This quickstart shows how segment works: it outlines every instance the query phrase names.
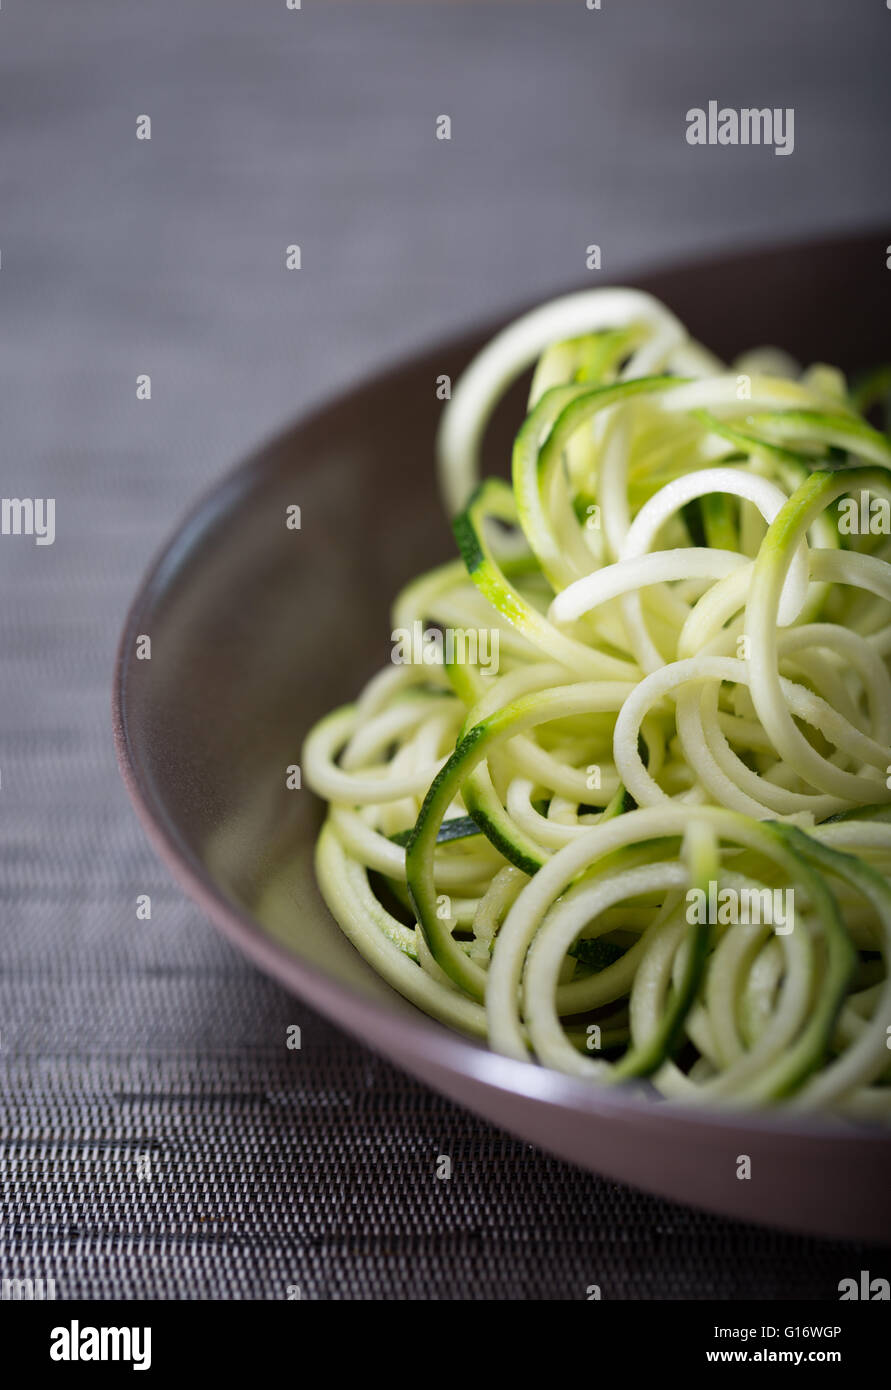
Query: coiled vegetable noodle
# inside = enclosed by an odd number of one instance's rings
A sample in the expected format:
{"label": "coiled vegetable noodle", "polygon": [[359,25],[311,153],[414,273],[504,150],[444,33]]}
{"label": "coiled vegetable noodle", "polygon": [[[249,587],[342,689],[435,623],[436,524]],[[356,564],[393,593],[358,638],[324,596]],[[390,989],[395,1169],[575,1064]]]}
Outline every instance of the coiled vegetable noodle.
{"label": "coiled vegetable noodle", "polygon": [[[466,371],[445,408],[439,438],[440,481],[461,556],[412,582],[393,604],[393,659],[351,704],[322,719],[305,740],[303,776],[330,808],[317,845],[317,878],[334,918],[375,969],[418,1007],[515,1058],[529,1058],[604,1086],[646,1076],[660,1094],[693,1103],[826,1108],[867,1120],[891,1120],[891,474],[891,441],[865,418],[879,388],[852,392],[839,370],[821,364],[802,371],[783,354],[764,349],[724,367],[649,295],[610,289],[556,299],[498,334]],[[507,387],[535,361],[527,416],[515,437],[511,483],[477,476],[487,420]],[[421,635],[406,661],[402,633]]]}

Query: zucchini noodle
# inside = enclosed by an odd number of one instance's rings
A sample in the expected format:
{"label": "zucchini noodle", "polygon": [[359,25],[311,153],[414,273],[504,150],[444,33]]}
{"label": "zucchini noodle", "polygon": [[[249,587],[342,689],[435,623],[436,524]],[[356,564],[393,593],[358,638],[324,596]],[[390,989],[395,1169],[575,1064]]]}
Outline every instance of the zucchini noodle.
{"label": "zucchini noodle", "polygon": [[[864,414],[879,398],[822,363],[803,371],[784,352],[761,348],[727,366],[690,338],[678,320],[648,294],[604,289],[557,299],[511,324],[471,362],[444,409],[437,446],[441,491],[461,556],[412,581],[394,600],[391,661],[352,703],[324,717],[306,737],[301,764],[307,784],[330,805],[315,853],[318,880],[329,909],[353,944],[393,987],[427,1013],[516,1059],[527,1059],[603,1086],[625,1083],[692,1105],[774,1106],[835,1112],[866,1123],[891,1122],[891,442]],[[516,434],[510,482],[478,476],[486,422],[509,385],[535,363],[526,418]]]}

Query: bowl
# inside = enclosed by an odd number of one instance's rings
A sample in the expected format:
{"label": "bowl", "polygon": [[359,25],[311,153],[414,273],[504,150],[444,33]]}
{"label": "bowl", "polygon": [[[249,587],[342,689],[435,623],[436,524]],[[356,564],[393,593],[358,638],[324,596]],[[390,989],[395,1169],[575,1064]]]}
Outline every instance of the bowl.
{"label": "bowl", "polygon": [[[433,348],[361,384],[276,438],[219,483],[187,517],[150,570],[125,621],[114,678],[113,717],[118,760],[132,800],[154,846],[177,879],[213,922],[263,970],[371,1048],[488,1120],[576,1164],[646,1190],[731,1216],[819,1235],[874,1241],[891,1241],[891,1135],[824,1118],[774,1111],[702,1110],[596,1087],[538,1066],[504,1058],[428,1019],[383,982],[353,949],[327,911],[315,884],[311,855],[323,808],[310,791],[287,786],[306,731],[322,713],[348,700],[388,657],[389,601],[406,580],[455,552],[434,484],[433,440],[442,407],[434,392],[437,375],[455,376],[499,323]],[[750,252],[630,280],[664,300],[702,341],[723,356],[769,341],[808,361],[824,360],[857,370],[891,357],[891,279],[885,266],[885,234],[879,232],[821,243]],[[486,436],[485,454],[490,467],[503,472],[513,432],[522,418],[522,382],[502,402]],[[300,506],[300,530],[287,526],[288,510]]]}

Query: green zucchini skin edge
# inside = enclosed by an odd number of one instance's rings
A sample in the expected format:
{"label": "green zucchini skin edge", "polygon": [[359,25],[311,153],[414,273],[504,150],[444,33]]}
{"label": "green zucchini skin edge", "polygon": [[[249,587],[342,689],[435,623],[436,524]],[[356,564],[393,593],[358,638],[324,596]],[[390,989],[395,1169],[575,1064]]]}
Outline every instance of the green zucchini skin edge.
{"label": "green zucchini skin edge", "polygon": [[797,1089],[805,1078],[819,1067],[825,1059],[834,1027],[857,963],[857,954],[846,930],[837,901],[820,870],[832,871],[856,887],[863,882],[859,869],[878,881],[891,908],[891,891],[878,876],[850,856],[820,845],[796,827],[777,822],[766,822],[764,829],[782,842],[799,859],[801,877],[810,891],[823,929],[828,961],[823,987],[804,1032],[783,1057],[769,1069],[767,1080],[771,1099],[779,1099]]}

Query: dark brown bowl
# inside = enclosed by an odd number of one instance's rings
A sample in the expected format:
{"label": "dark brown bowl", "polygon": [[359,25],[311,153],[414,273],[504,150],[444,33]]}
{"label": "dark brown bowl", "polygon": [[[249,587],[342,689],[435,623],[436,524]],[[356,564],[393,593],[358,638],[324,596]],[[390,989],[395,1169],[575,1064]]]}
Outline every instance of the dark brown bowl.
{"label": "dark brown bowl", "polygon": [[[321,809],[309,790],[287,791],[285,774],[315,718],[348,699],[389,654],[388,604],[401,583],[454,551],[433,484],[433,437],[441,409],[433,387],[439,373],[456,374],[493,329],[489,327],[395,367],[335,401],[267,446],[219,484],[185,521],[148,575],[129,613],[120,648],[113,695],[116,748],[125,781],[150,838],[179,881],[224,933],[265,970],[361,1040],[485,1118],[569,1160],[632,1185],[727,1214],[813,1233],[879,1241],[891,1240],[891,1136],[783,1113],[707,1113],[638,1098],[501,1057],[427,1019],[374,974],[342,935],[320,899],[313,876],[312,849]],[[745,255],[636,280],[668,303],[701,339],[724,356],[763,342],[777,343],[806,361],[827,360],[855,370],[891,357],[891,277],[885,267],[885,234]],[[515,391],[488,432],[489,459],[503,459],[522,407]],[[302,508],[302,530],[286,528],[286,508],[295,502]],[[151,636],[151,660],[136,656],[139,636]],[[751,1179],[737,1178],[739,1155],[751,1157]]]}

